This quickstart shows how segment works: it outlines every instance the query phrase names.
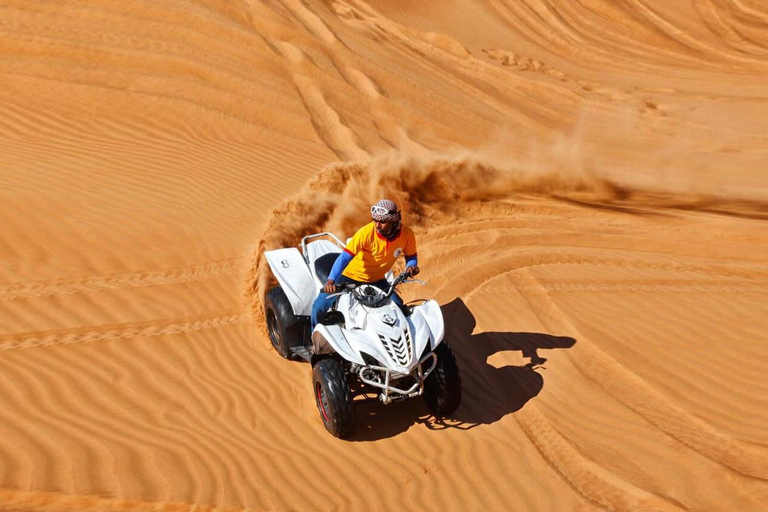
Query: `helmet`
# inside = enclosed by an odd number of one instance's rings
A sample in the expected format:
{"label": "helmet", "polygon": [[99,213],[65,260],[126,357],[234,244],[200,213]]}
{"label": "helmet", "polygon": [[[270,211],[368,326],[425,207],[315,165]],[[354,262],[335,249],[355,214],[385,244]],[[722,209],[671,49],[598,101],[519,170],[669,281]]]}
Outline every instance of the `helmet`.
{"label": "helmet", "polygon": [[401,221],[401,214],[394,202],[388,199],[382,199],[371,207],[371,214],[374,221],[389,223],[390,222],[395,223]]}

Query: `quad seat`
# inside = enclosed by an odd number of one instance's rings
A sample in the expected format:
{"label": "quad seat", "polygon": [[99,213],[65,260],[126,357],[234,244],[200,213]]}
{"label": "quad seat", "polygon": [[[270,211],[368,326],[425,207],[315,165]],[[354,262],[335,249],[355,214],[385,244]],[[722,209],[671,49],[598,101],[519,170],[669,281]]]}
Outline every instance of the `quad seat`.
{"label": "quad seat", "polygon": [[325,283],[339,254],[337,251],[333,253],[327,253],[317,258],[314,262],[314,267],[315,273],[321,284]]}

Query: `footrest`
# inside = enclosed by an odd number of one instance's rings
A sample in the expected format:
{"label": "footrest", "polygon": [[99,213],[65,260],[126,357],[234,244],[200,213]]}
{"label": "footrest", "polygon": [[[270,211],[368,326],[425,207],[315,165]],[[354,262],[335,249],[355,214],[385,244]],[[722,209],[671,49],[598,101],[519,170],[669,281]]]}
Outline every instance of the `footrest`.
{"label": "footrest", "polygon": [[301,346],[296,347],[291,347],[290,349],[292,353],[308,362],[310,361],[313,354],[311,347]]}

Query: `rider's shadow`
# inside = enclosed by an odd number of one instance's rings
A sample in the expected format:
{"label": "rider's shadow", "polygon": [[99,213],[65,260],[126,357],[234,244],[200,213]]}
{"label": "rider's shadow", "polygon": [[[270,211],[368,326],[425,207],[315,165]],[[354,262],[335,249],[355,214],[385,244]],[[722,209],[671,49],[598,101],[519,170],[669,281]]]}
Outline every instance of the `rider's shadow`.
{"label": "rider's shadow", "polygon": [[[445,418],[435,418],[430,412],[423,400],[417,398],[386,406],[374,399],[358,402],[356,409],[358,428],[353,440],[367,441],[394,436],[406,430],[415,423],[421,423],[432,429],[456,428],[469,429],[482,424],[494,423],[508,414],[518,411],[530,400],[539,394],[544,384],[543,372],[546,359],[539,354],[539,349],[572,348],[576,340],[570,337],[554,336],[542,333],[518,332],[488,332],[472,335],[476,324],[475,318],[461,299],[457,299],[441,307],[446,324],[446,337],[456,357],[461,373],[463,388],[462,404],[454,413]],[[492,355],[507,351],[519,351],[529,361],[521,366],[507,365],[497,368],[487,361]]]}

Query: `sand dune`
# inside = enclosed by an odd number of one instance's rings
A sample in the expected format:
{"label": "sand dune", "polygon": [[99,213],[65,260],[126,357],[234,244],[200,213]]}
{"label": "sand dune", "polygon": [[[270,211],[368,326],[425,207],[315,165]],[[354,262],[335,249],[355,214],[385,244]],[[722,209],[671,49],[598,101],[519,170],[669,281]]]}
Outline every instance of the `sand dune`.
{"label": "sand dune", "polygon": [[[473,510],[760,511],[768,504],[768,329],[768,184],[764,177],[768,148],[768,8],[757,0],[668,1],[316,0],[126,2],[122,0],[35,2],[10,0],[0,5],[0,126],[2,225],[0,232],[0,510]],[[357,402],[358,432],[347,442],[327,435],[315,409],[308,364],[282,360],[271,347],[264,328],[262,297],[272,281],[262,251],[296,244],[305,234],[327,229],[347,237],[365,221],[368,205],[384,196],[395,199],[417,234],[425,287],[403,289],[406,298],[433,297],[440,302],[465,386],[462,406],[448,418],[434,418],[421,399],[385,406],[375,401]]]}

